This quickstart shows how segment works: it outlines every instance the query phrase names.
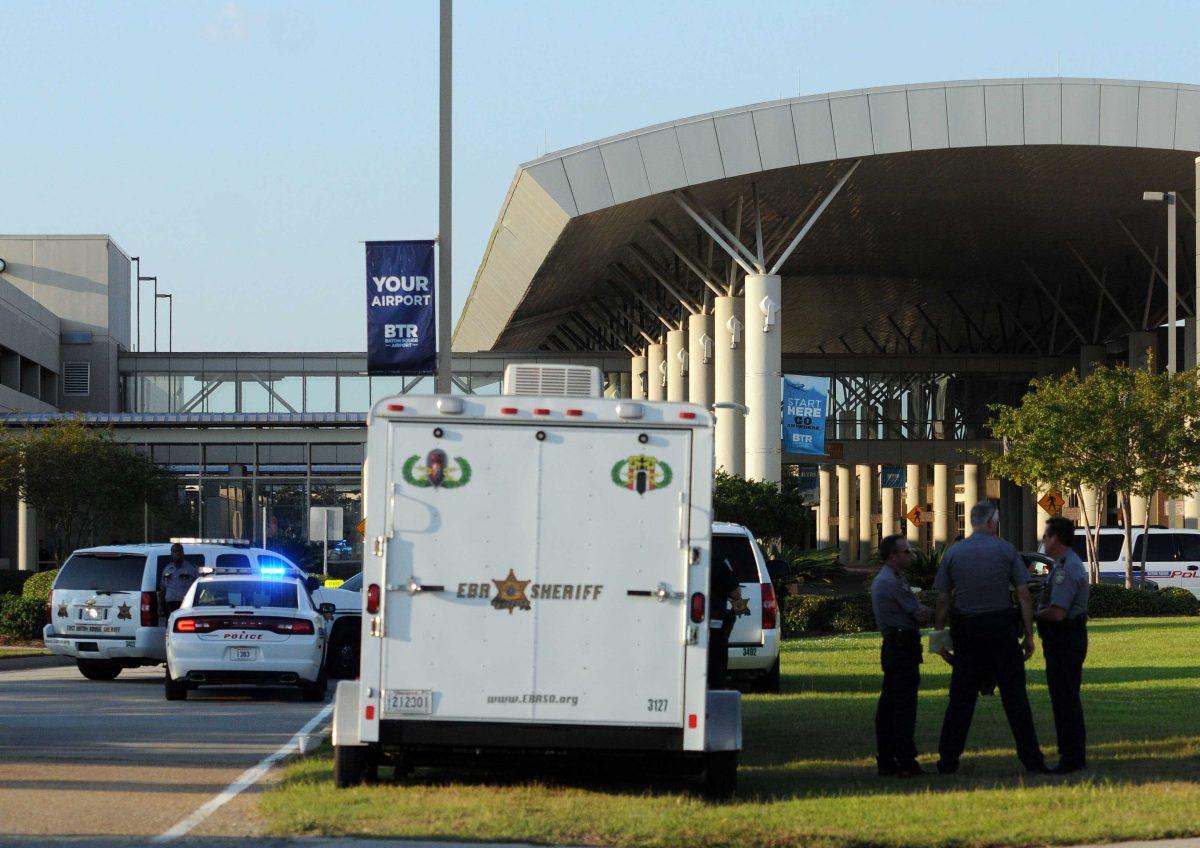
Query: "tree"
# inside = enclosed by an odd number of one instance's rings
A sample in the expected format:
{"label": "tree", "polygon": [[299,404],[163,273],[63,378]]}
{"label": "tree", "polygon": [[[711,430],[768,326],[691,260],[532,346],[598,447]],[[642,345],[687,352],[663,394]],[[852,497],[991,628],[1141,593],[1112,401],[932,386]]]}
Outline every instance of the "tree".
{"label": "tree", "polygon": [[1098,368],[1081,381],[1075,373],[1035,380],[1018,407],[995,405],[989,428],[1004,444],[1003,453],[984,455],[992,472],[1031,487],[1046,485],[1076,492],[1081,507],[1093,580],[1098,580],[1095,530],[1100,524],[1099,503],[1090,511],[1084,497],[1085,490],[1107,488],[1117,492],[1125,519],[1126,585],[1132,587],[1131,497],[1150,497],[1157,491],[1174,498],[1192,491],[1200,484],[1200,389],[1196,370],[1174,375],[1154,373],[1153,368],[1133,370],[1121,365],[1114,368]]}
{"label": "tree", "polygon": [[0,492],[13,492],[36,511],[54,560],[61,562],[70,552],[85,545],[141,538],[147,509],[157,515],[172,504],[173,477],[145,457],[116,442],[111,429],[92,429],[78,419],[68,419],[45,426],[18,430],[0,430]]}
{"label": "tree", "polygon": [[798,547],[803,545],[805,527],[811,523],[811,509],[805,506],[794,477],[785,479],[781,484],[759,481],[749,481],[719,470],[714,477],[713,504],[714,520],[743,524],[767,547],[776,550],[783,545]]}

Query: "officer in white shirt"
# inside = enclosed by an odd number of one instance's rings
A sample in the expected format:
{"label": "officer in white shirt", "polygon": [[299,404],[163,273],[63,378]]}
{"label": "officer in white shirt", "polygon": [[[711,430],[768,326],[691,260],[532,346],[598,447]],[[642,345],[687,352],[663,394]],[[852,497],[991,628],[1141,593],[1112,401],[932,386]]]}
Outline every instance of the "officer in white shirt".
{"label": "officer in white shirt", "polygon": [[199,575],[197,567],[185,558],[183,546],[177,542],[171,545],[171,561],[164,570],[161,578],[165,612],[167,616],[179,608],[188,591]]}

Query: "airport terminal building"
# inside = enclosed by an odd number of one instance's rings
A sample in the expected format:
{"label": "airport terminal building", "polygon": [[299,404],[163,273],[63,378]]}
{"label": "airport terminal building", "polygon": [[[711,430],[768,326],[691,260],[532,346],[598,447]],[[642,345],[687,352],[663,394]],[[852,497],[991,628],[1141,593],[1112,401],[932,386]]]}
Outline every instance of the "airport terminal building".
{"label": "airport terminal building", "polygon": [[[815,542],[840,545],[845,562],[864,561],[881,533],[906,532],[915,541],[945,546],[961,531],[963,506],[988,496],[1000,503],[1003,534],[1024,548],[1034,544],[1045,516],[1034,492],[987,476],[979,461],[990,403],[1018,401],[1032,377],[1120,361],[1142,366],[1151,352],[1160,368],[1170,353],[1167,323],[1178,318],[1177,365],[1196,363],[1196,158],[1200,151],[1200,87],[1179,84],[1055,78],[936,83],[852,91],[762,103],[665,123],[553,153],[516,169],[454,336],[454,391],[496,393],[505,363],[535,360],[597,365],[611,395],[715,404],[718,465],[733,473],[771,481],[801,471],[814,480]],[[308,505],[342,505],[347,513],[346,564],[362,560],[358,523],[365,413],[374,399],[399,393],[433,391],[431,378],[369,377],[364,353],[152,352],[131,350],[131,258],[107,236],[0,236],[0,417],[7,426],[34,425],[58,413],[85,413],[175,472],[188,527],[148,528],[149,536],[196,535],[275,539],[305,533]],[[830,379],[825,455],[788,454],[780,438],[780,378],[787,374]],[[12,498],[0,505],[0,566],[30,568],[39,565],[37,517]],[[1191,500],[1174,509],[1156,499],[1134,504],[1134,518],[1196,522],[1200,505]],[[883,467],[905,469],[901,487],[880,486]],[[919,504],[933,519],[918,526],[902,517]],[[1167,232],[1170,201],[1182,208],[1173,240]],[[1162,202],[1146,202],[1144,192],[1164,192]]]}

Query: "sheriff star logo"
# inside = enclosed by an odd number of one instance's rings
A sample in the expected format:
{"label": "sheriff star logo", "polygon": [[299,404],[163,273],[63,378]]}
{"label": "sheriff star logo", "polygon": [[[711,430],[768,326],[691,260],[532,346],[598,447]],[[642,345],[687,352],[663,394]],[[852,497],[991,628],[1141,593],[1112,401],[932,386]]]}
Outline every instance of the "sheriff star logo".
{"label": "sheriff star logo", "polygon": [[746,616],[750,616],[751,612],[748,604],[748,600],[744,598],[737,598],[732,600],[732,610],[735,616],[735,617]]}
{"label": "sheriff star logo", "polygon": [[118,619],[128,620],[132,618],[131,609],[128,603],[122,603],[118,609]]}
{"label": "sheriff star logo", "polygon": [[531,610],[531,605],[526,595],[526,589],[532,581],[528,580],[523,581],[516,578],[514,571],[510,569],[507,576],[503,581],[493,579],[498,595],[492,599],[491,604],[497,610],[507,609],[511,616],[514,609]]}

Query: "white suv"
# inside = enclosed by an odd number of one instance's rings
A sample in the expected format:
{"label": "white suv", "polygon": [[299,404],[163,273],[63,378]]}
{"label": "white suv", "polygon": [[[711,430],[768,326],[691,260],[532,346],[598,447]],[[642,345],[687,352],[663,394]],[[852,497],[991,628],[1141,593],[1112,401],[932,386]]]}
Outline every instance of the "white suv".
{"label": "white suv", "polygon": [[[1200,597],[1200,530],[1190,529],[1150,527],[1149,532],[1149,545],[1146,551],[1145,589],[1152,585],[1158,588],[1181,587]],[[1098,548],[1101,582],[1124,585],[1125,577],[1124,532],[1120,527],[1099,527]],[[1142,528],[1134,527],[1131,532],[1133,545],[1133,574],[1135,587],[1141,586],[1143,581],[1141,571],[1142,549],[1145,540]],[[1072,546],[1086,565],[1087,561],[1085,530],[1076,529]]]}
{"label": "white suv", "polygon": [[780,692],[780,616],[769,565],[751,532],[742,525],[714,522],[712,526],[712,559],[715,564],[722,558],[728,561],[740,584],[744,604],[739,605],[729,640],[729,675],[732,680],[745,682],[749,690],[773,693]]}
{"label": "white suv", "polygon": [[[53,584],[43,636],[47,648],[56,655],[74,658],[81,673],[91,680],[113,680],[126,668],[163,664],[166,660],[166,619],[158,590],[163,571],[170,561],[171,542],[128,545],[102,546],[75,551],[64,563]],[[329,635],[330,676],[356,676],[362,602],[358,593],[322,588],[309,578],[313,604],[333,603],[336,609]],[[199,568],[264,568],[294,576],[304,574],[297,566],[274,551],[241,543],[205,541],[183,541],[185,558]]]}

